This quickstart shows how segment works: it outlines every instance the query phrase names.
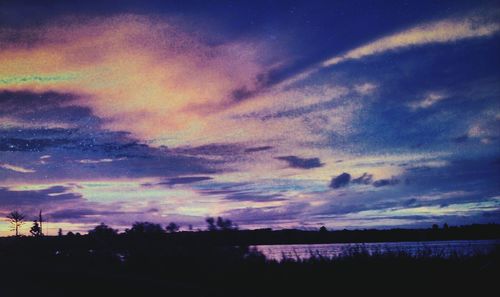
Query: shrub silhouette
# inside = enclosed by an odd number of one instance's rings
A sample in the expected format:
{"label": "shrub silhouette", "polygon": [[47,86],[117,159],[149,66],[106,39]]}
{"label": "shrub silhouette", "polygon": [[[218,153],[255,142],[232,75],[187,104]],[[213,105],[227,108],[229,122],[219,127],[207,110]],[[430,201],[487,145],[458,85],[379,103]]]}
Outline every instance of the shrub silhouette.
{"label": "shrub silhouette", "polygon": [[167,225],[166,230],[169,233],[174,233],[178,231],[180,227],[176,223],[172,222]]}
{"label": "shrub silhouette", "polygon": [[31,226],[30,231],[31,235],[36,237],[41,236],[43,235],[41,229],[40,225],[39,225],[37,220],[34,220],[33,223],[32,228]]}

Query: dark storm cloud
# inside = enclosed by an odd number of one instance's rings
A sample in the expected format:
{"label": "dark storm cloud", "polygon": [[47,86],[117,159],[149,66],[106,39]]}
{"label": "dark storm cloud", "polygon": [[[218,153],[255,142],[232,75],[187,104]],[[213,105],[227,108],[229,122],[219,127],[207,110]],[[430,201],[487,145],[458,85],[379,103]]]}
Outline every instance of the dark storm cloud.
{"label": "dark storm cloud", "polygon": [[335,177],[331,180],[330,187],[334,189],[336,189],[347,186],[349,183],[351,179],[351,175],[347,173],[343,173]]}
{"label": "dark storm cloud", "polygon": [[319,158],[302,158],[295,156],[281,156],[275,158],[279,160],[286,161],[289,165],[289,167],[294,168],[306,169],[310,169],[319,167],[323,166],[323,163],[321,163]]}

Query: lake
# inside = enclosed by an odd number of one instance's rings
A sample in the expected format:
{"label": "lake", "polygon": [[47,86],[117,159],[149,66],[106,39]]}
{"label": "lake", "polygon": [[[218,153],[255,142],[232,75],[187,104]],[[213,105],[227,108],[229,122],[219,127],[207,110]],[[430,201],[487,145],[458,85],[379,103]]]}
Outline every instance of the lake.
{"label": "lake", "polygon": [[415,242],[388,242],[366,243],[345,243],[323,244],[297,244],[275,245],[257,245],[253,247],[264,254],[268,259],[281,260],[284,258],[305,259],[309,258],[313,255],[328,257],[337,257],[354,252],[364,251],[370,254],[389,252],[403,252],[412,255],[417,255],[421,254],[439,256],[448,256],[456,254],[461,255],[470,255],[480,253],[487,253],[500,245],[500,240],[454,240],[452,241],[437,241]]}

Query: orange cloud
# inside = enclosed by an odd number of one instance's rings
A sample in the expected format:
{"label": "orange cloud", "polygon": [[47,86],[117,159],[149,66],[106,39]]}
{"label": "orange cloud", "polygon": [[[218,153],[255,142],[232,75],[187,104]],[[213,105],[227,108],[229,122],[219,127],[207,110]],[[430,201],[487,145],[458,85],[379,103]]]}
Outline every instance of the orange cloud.
{"label": "orange cloud", "polygon": [[[205,117],[211,113],[219,111],[231,103],[233,92],[238,89],[255,89],[258,83],[256,77],[267,68],[260,63],[261,45],[243,41],[210,46],[170,24],[136,16],[122,16],[109,19],[95,19],[57,26],[53,25],[30,32],[40,40],[33,45],[11,44],[0,49],[0,89],[13,91],[26,90],[37,92],[52,91],[73,93],[81,96],[78,104],[91,107],[95,115],[107,119],[109,129],[130,131],[138,138],[146,140],[173,134],[205,130]],[[19,36],[28,35],[20,31]]]}

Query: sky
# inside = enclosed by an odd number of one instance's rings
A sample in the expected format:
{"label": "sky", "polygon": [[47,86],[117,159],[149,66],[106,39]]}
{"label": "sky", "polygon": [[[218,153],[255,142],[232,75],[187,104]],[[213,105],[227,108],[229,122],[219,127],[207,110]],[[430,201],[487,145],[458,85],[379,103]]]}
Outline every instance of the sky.
{"label": "sky", "polygon": [[[54,235],[57,230],[83,232],[102,222],[122,231],[138,220],[164,224],[176,221],[184,230],[204,228],[207,216],[220,216],[231,219],[242,228],[289,228],[316,229],[323,225],[331,229],[428,227],[434,224],[500,223],[500,1],[222,1],[0,1],[0,218],[0,236],[13,234],[5,216],[17,209],[33,220],[41,209],[47,221],[45,232]],[[31,223],[26,223],[20,233],[27,234]]]}

